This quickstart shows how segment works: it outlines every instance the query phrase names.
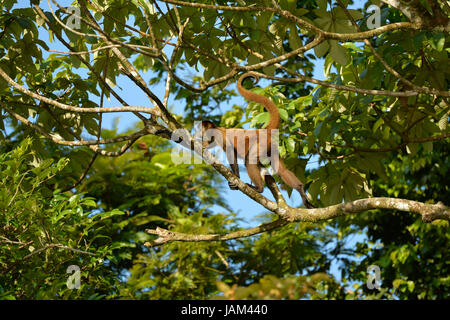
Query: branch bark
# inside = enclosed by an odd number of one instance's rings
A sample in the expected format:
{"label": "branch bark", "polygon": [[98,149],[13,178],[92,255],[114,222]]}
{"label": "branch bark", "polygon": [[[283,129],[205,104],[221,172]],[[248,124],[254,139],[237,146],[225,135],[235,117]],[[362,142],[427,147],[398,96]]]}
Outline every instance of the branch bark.
{"label": "branch bark", "polygon": [[171,231],[162,228],[152,229],[145,230],[149,234],[158,236],[158,238],[150,242],[145,243],[146,246],[156,246],[175,241],[193,242],[204,241],[225,241],[240,238],[247,237],[279,228],[291,223],[304,222],[318,222],[336,218],[344,215],[360,213],[370,210],[379,209],[386,209],[419,214],[421,215],[424,222],[430,222],[439,219],[450,221],[450,208],[441,203],[433,204],[428,204],[411,200],[381,197],[373,197],[335,205],[323,208],[311,209],[292,208],[284,205],[285,213],[279,219],[269,223],[263,224],[257,227],[236,231],[226,234],[189,234]]}

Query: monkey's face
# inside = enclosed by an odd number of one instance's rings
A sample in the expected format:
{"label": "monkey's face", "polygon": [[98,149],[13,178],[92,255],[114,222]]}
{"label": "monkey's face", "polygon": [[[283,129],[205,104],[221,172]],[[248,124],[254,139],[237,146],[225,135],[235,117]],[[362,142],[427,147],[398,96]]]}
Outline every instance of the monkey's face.
{"label": "monkey's face", "polygon": [[202,129],[204,132],[210,129],[215,129],[216,127],[216,126],[213,122],[209,121],[202,121],[201,124]]}
{"label": "monkey's face", "polygon": [[202,121],[200,126],[199,127],[196,131],[195,138],[200,140],[201,138],[202,143],[205,148],[211,148],[215,146],[216,145],[214,137],[214,134],[210,134],[217,128],[216,126],[213,122],[209,121]]}

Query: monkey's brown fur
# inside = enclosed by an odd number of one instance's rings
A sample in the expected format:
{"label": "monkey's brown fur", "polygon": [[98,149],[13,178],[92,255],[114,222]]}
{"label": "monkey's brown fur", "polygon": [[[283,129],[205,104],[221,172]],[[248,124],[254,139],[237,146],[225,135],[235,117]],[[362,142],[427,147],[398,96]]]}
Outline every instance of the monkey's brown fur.
{"label": "monkey's brown fur", "polygon": [[[297,190],[301,195],[304,205],[308,208],[315,208],[309,201],[305,192],[303,183],[289,170],[285,166],[283,161],[278,154],[278,150],[273,150],[272,147],[271,131],[279,128],[279,112],[278,108],[271,99],[265,97],[250,91],[242,87],[242,81],[248,77],[258,78],[255,74],[249,72],[240,76],[237,83],[237,87],[240,94],[249,101],[253,101],[263,105],[270,115],[270,119],[266,129],[267,134],[263,134],[261,129],[229,129],[217,126],[213,123],[209,121],[202,121],[202,129],[204,133],[209,129],[216,129],[220,134],[220,139],[215,139],[204,134],[204,139],[206,138],[205,144],[212,148],[211,142],[216,142],[225,151],[232,170],[235,175],[239,177],[239,170],[237,160],[238,157],[243,159],[249,176],[253,184],[253,188],[259,192],[263,192],[264,186],[261,174],[262,165],[260,159],[269,157],[275,151],[278,156],[275,160],[276,164],[272,163],[272,167],[287,185]],[[245,142],[245,148],[238,147],[238,142],[242,138]],[[235,185],[229,183],[230,189],[238,189]],[[265,144],[260,141],[265,140]]]}

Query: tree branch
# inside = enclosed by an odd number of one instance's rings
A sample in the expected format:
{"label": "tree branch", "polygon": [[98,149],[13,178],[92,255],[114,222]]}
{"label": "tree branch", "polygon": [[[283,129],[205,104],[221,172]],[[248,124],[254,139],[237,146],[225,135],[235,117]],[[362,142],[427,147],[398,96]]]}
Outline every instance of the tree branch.
{"label": "tree branch", "polygon": [[148,229],[145,231],[149,234],[156,235],[159,237],[157,239],[146,243],[143,245],[150,247],[164,244],[165,243],[175,241],[195,242],[204,241],[223,241],[246,237],[254,235],[281,227],[289,223],[288,221],[281,218],[273,222],[261,225],[257,227],[237,231],[226,234],[201,234],[197,235],[193,234],[188,234],[170,231],[162,228],[152,229]]}
{"label": "tree branch", "polygon": [[128,106],[116,107],[112,107],[104,108],[100,110],[97,108],[82,108],[68,105],[40,95],[31,91],[20,85],[11,78],[8,75],[0,66],[0,76],[12,86],[16,89],[32,98],[33,98],[66,111],[80,113],[96,113],[129,112],[131,111],[152,114],[159,116],[160,115],[159,110],[155,110],[154,108],[142,107],[132,107]]}
{"label": "tree branch", "polygon": [[73,146],[88,146],[104,144],[119,143],[117,142],[131,141],[131,140],[135,141],[148,133],[146,129],[141,130],[133,134],[129,135],[119,136],[114,138],[99,140],[84,140],[82,139],[78,141],[69,141],[57,138],[55,134],[51,134],[46,132],[42,127],[28,120],[16,113],[12,110],[5,106],[2,106],[6,111],[19,121],[40,133],[45,137],[51,140],[55,143],[62,145]]}
{"label": "tree branch", "polygon": [[263,224],[257,227],[236,231],[226,234],[190,234],[175,232],[160,228],[146,230],[147,234],[158,235],[157,239],[150,242],[146,242],[145,245],[150,247],[164,244],[169,242],[178,241],[194,242],[203,241],[223,241],[246,237],[272,230],[282,227],[290,223],[299,222],[318,222],[335,218],[345,215],[365,212],[366,210],[383,209],[395,210],[413,213],[421,215],[424,222],[430,222],[439,219],[450,221],[450,208],[441,203],[433,204],[428,204],[411,200],[391,198],[379,197],[356,200],[351,202],[339,204],[323,208],[312,209],[288,208],[288,212],[284,216],[273,222]]}

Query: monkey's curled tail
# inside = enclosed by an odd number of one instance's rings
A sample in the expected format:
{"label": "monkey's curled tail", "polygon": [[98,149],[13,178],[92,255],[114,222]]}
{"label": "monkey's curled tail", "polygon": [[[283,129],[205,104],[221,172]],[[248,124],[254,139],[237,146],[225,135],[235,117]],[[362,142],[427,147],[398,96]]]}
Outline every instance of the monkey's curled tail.
{"label": "monkey's curled tail", "polygon": [[257,75],[251,72],[247,72],[240,76],[237,83],[237,88],[239,92],[242,96],[248,100],[259,103],[264,106],[264,108],[268,111],[270,115],[270,119],[266,129],[270,130],[271,129],[278,129],[280,117],[278,108],[272,100],[268,98],[261,95],[257,94],[242,87],[242,81],[249,77],[253,77],[256,81],[253,83],[256,84],[259,79]]}

